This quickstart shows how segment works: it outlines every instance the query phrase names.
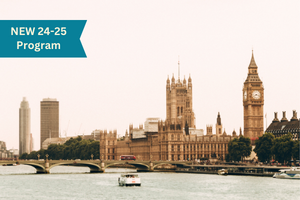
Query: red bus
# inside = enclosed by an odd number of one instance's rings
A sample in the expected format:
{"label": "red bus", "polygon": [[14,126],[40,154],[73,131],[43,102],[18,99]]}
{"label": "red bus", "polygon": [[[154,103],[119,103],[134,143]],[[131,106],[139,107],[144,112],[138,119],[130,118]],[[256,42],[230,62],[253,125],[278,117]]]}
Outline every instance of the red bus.
{"label": "red bus", "polygon": [[120,160],[136,160],[136,157],[133,155],[121,155],[120,158]]}

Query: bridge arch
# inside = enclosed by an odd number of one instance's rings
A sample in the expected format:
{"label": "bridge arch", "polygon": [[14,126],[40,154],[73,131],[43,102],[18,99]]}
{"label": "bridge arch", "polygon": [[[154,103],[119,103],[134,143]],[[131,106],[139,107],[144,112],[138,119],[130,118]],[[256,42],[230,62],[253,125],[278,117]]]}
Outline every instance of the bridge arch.
{"label": "bridge arch", "polygon": [[34,163],[21,163],[21,165],[26,165],[34,167],[36,169],[37,173],[45,173],[45,167],[42,165]]}
{"label": "bridge arch", "polygon": [[[144,163],[131,162],[127,162],[126,164],[131,165],[137,168],[138,169],[144,169],[149,170],[150,166]],[[105,164],[105,168],[106,168],[116,165],[120,165],[120,162],[116,162],[114,163],[110,163],[106,165]],[[124,164],[123,162],[122,164]]]}
{"label": "bridge arch", "polygon": [[50,169],[55,167],[58,166],[75,166],[88,167],[90,168],[90,172],[92,173],[95,172],[99,172],[101,171],[101,167],[99,165],[92,163],[81,163],[83,162],[78,163],[74,162],[75,163],[65,162],[61,162],[63,163],[58,163],[54,164],[49,167],[49,172],[50,170]]}

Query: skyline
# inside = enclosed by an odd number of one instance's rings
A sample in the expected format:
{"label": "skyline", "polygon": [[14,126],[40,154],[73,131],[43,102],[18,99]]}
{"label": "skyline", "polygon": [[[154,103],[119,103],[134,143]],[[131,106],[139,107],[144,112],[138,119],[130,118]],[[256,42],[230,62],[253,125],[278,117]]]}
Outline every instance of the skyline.
{"label": "skyline", "polygon": [[[18,147],[18,108],[23,97],[27,97],[31,110],[31,130],[34,140],[34,150],[38,150],[40,142],[40,102],[44,98],[56,98],[60,105],[59,124],[61,135],[73,136],[77,134],[89,134],[96,129],[118,130],[117,134],[123,136],[131,123],[136,127],[150,117],[157,117],[166,120],[166,80],[174,74],[176,81],[178,76],[178,55],[180,55],[180,69],[181,79],[191,76],[193,87],[193,110],[195,114],[195,124],[197,129],[203,129],[206,135],[206,124],[212,124],[214,134],[218,112],[220,112],[223,127],[229,135],[234,129],[238,133],[243,124],[243,84],[246,79],[252,51],[258,68],[258,73],[263,83],[265,92],[264,115],[267,114],[267,122],[264,116],[264,131],[273,120],[274,112],[278,112],[278,118],[282,119],[282,111],[286,111],[287,118],[291,120],[293,110],[300,111],[299,77],[300,33],[300,15],[298,11],[300,6],[299,1],[232,1],[228,3],[217,1],[217,7],[213,2],[197,1],[155,1],[149,2],[129,1],[98,2],[70,1],[45,3],[33,2],[31,7],[19,0],[17,9],[13,2],[0,2],[0,19],[80,19],[87,20],[81,39],[87,58],[51,58],[26,58],[0,58],[0,85],[3,97],[0,107],[2,132],[0,136],[0,140],[6,142],[8,149]],[[49,10],[40,10],[41,6],[47,6]],[[50,10],[56,10],[55,16]]]}

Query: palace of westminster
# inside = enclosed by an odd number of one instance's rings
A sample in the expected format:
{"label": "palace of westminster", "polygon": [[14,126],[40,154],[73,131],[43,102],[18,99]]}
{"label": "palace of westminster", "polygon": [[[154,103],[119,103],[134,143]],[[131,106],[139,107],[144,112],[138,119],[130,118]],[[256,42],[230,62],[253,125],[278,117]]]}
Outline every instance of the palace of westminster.
{"label": "palace of westminster", "polygon": [[[228,135],[223,128],[221,121],[220,112],[217,116],[214,135],[212,125],[206,125],[206,136],[203,129],[196,129],[195,122],[195,115],[193,111],[193,87],[191,78],[180,80],[180,75],[176,81],[173,75],[170,81],[169,76],[166,82],[166,119],[163,121],[158,118],[148,118],[145,123],[134,129],[132,124],[129,125],[129,129],[122,138],[117,138],[117,131],[96,130],[90,135],[83,135],[83,139],[94,139],[100,141],[100,158],[106,160],[118,160],[121,155],[135,155],[138,160],[191,160],[204,158],[217,159],[223,160],[228,152],[228,142],[235,138],[239,138],[242,134],[241,127],[238,135],[235,131]],[[252,55],[248,70],[248,74],[243,87],[242,92],[244,127],[244,137],[250,138],[253,144],[256,139],[264,134],[263,126],[264,86],[258,75],[258,70],[252,51]],[[63,144],[72,137],[59,137],[59,102],[55,99],[46,98],[41,101],[41,138],[40,145],[41,149],[47,149],[50,144]],[[19,143],[20,145],[19,154],[32,152],[33,146],[32,134],[30,134],[30,109],[27,101],[24,97],[19,110]],[[273,133],[275,137],[279,137],[284,134],[292,133],[294,139],[300,140],[300,120],[298,120],[296,111],[292,111],[294,112],[292,119],[288,121],[283,111],[283,117],[279,122],[276,112],[274,119],[266,131]],[[0,159],[4,153],[0,151]],[[254,158],[255,155],[251,154],[250,159]],[[181,64],[178,61],[178,70]]]}
{"label": "palace of westminster", "polygon": [[[218,113],[215,127],[216,133],[213,134],[211,125],[206,127],[207,134],[205,136],[202,129],[196,129],[193,109],[192,86],[192,78],[175,80],[174,75],[171,80],[168,78],[166,84],[166,120],[163,121],[158,118],[148,118],[145,123],[137,128],[133,128],[133,124],[129,125],[129,129],[121,140],[117,138],[117,131],[110,132],[98,130],[97,134],[100,140],[100,151],[101,159],[110,160],[115,160],[119,159],[120,155],[135,155],[138,160],[185,160],[200,159],[203,157],[209,158],[224,159],[228,149],[228,143],[229,141],[242,135],[241,128],[239,135],[234,130],[231,135],[227,135],[222,126],[220,114]],[[244,83],[243,92],[244,122],[244,136],[254,140],[263,135],[263,117],[264,95],[264,90],[262,82],[259,77],[257,67],[252,53],[252,57],[248,69],[248,76]]]}

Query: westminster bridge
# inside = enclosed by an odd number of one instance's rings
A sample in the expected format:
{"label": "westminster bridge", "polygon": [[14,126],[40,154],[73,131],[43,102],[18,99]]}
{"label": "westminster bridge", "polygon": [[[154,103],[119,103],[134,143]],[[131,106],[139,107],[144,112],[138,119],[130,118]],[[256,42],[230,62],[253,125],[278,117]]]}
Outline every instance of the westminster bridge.
{"label": "westminster bridge", "polygon": [[184,168],[188,167],[193,163],[190,161],[134,161],[127,161],[102,160],[104,161],[98,160],[44,160],[28,160],[6,161],[0,161],[0,166],[26,165],[31,166],[35,168],[37,173],[50,173],[50,169],[59,166],[69,166],[90,167],[90,173],[104,173],[106,168],[117,166],[126,166],[130,165],[135,167],[138,172],[143,171],[148,172],[152,172],[155,170],[159,169],[159,166],[167,165],[172,165],[176,167]]}

